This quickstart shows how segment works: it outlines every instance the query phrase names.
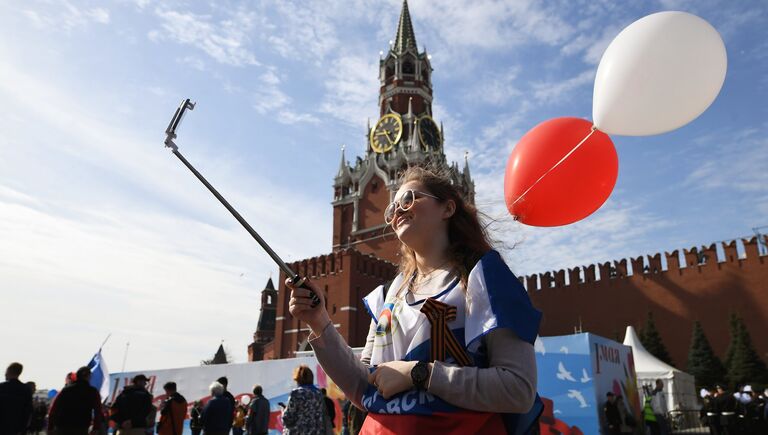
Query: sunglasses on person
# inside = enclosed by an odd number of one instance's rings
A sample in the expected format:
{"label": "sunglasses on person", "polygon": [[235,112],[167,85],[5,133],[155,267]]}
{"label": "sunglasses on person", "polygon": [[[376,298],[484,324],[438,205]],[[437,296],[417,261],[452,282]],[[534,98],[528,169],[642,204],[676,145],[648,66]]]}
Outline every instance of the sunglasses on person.
{"label": "sunglasses on person", "polygon": [[392,223],[395,217],[397,209],[398,208],[403,211],[407,211],[412,208],[415,201],[420,197],[429,197],[438,200],[440,199],[438,197],[428,193],[409,189],[403,193],[399,200],[396,200],[389,204],[385,210],[384,215],[385,223],[388,225]]}

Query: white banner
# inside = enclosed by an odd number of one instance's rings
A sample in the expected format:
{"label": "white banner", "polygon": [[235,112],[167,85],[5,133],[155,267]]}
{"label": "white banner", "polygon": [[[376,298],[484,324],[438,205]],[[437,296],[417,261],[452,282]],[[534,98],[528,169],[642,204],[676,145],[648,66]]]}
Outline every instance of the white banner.
{"label": "white banner", "polygon": [[[342,414],[339,401],[344,399],[344,395],[326,375],[314,357],[305,357],[290,359],[274,360],[235,364],[210,365],[184,368],[115,373],[110,375],[111,391],[107,401],[112,403],[125,386],[130,384],[133,377],[141,373],[149,378],[147,389],[154,396],[154,405],[158,405],[166,398],[162,386],[169,381],[176,382],[178,390],[187,400],[190,407],[197,400],[205,402],[210,399],[209,385],[220,377],[226,376],[228,380],[228,390],[240,403],[249,404],[254,385],[262,385],[263,394],[270,402],[271,413],[270,420],[270,429],[277,431],[282,429],[279,419],[280,411],[279,402],[286,403],[291,390],[296,387],[296,383],[292,378],[293,370],[300,365],[308,365],[315,375],[315,383],[318,387],[327,389],[328,396],[335,400],[336,406],[335,427],[340,431]],[[185,423],[185,433],[188,429],[188,419]]]}

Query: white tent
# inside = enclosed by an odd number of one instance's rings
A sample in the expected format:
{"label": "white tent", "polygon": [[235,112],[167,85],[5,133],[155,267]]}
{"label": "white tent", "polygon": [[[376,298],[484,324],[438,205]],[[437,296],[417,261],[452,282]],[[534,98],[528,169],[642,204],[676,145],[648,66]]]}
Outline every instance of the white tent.
{"label": "white tent", "polygon": [[643,347],[633,327],[628,325],[623,344],[632,347],[634,360],[638,383],[638,390],[643,392],[642,385],[648,384],[655,385],[655,379],[662,379],[664,383],[664,391],[669,412],[676,409],[687,410],[692,410],[701,408],[697,400],[694,377],[667,364],[655,357]]}

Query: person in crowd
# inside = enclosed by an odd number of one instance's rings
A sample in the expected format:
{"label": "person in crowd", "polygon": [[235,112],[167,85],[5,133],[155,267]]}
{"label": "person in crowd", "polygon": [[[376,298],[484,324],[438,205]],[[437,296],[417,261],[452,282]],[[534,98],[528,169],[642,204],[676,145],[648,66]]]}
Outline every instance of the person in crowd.
{"label": "person in crowd", "polygon": [[249,405],[249,411],[246,423],[246,430],[249,435],[265,435],[269,432],[270,403],[263,395],[263,388],[259,385],[255,385],[253,389],[254,396]]}
{"label": "person in crowd", "polygon": [[314,386],[314,376],[312,371],[307,365],[301,365],[294,370],[293,379],[297,384],[296,388],[292,390],[285,408],[282,413],[283,435],[324,435],[326,431],[324,416],[326,411],[326,407],[322,393]]}
{"label": "person in crowd", "polygon": [[22,434],[27,428],[29,424],[32,412],[32,393],[28,387],[18,379],[23,371],[23,365],[17,362],[13,362],[7,366],[5,373],[5,382],[0,383],[0,435],[15,435]]}
{"label": "person in crowd", "polygon": [[616,396],[616,405],[619,412],[621,421],[620,428],[620,434],[631,434],[634,430],[635,425],[636,427],[635,419],[631,411],[628,410],[625,402],[623,396]]}
{"label": "person in crowd", "polygon": [[714,399],[715,397],[713,392],[706,388],[702,388],[699,393],[702,400],[702,406],[699,412],[699,418],[702,426],[708,427],[710,435],[715,435],[719,433],[715,426],[715,422],[717,419],[717,412],[714,405]]}
{"label": "person in crowd", "polygon": [[232,435],[243,435],[244,431],[247,409],[245,405],[238,403],[235,408],[232,426]]}
{"label": "person in crowd", "polygon": [[85,366],[77,370],[74,382],[65,387],[54,399],[49,412],[48,423],[48,433],[55,433],[59,435],[88,435],[91,427],[95,431],[99,431],[104,423],[101,408],[101,398],[98,390],[90,385],[91,370]]}
{"label": "person in crowd", "polygon": [[230,432],[232,425],[234,409],[233,401],[224,395],[225,390],[222,384],[217,381],[211,384],[209,388],[212,398],[208,401],[203,409],[201,416],[201,421],[204,435],[226,435]]}
{"label": "person in crowd", "polygon": [[147,435],[154,435],[157,422],[157,417],[158,407],[153,404],[152,403],[150,412],[147,416],[146,421],[144,428],[144,433]]}
{"label": "person in crowd", "polygon": [[616,402],[616,397],[611,391],[606,394],[606,401],[603,407],[603,413],[605,420],[606,429],[605,432],[611,435],[621,435],[621,417]]}
{"label": "person in crowd", "polygon": [[153,397],[146,389],[148,378],[142,374],[138,374],[132,380],[132,384],[125,387],[115,400],[112,406],[112,414],[111,419],[115,421],[117,428],[117,435],[144,435],[148,429],[154,430],[154,425],[150,426],[148,420],[153,417],[154,409],[152,402]]}
{"label": "person in crowd", "polygon": [[367,416],[367,412],[363,410],[352,404],[349,408],[348,417],[349,435],[358,435],[360,432]]}
{"label": "person in crowd", "polygon": [[321,388],[321,392],[324,398],[326,423],[326,431],[328,435],[332,435],[334,433],[335,425],[335,420],[336,412],[334,400],[328,397],[326,388]]}
{"label": "person in crowd", "polygon": [[[325,305],[323,292],[309,284],[321,302],[314,305],[311,291],[285,283],[292,290],[289,311],[298,320],[308,323],[311,331],[309,341],[322,368],[356,406],[369,411],[361,431],[366,434],[392,430],[406,435],[434,431],[461,433],[491,433],[533,430],[543,406],[536,393],[536,363],[533,345],[541,319],[541,313],[533,307],[526,291],[499,254],[495,251],[473,205],[467,201],[449,174],[411,166],[400,178],[400,187],[384,214],[385,223],[391,225],[401,244],[400,272],[390,285],[378,287],[363,299],[372,317],[362,361],[357,358],[333,325]],[[427,394],[432,399],[409,406],[412,397]],[[367,365],[376,367],[371,374]]]}
{"label": "person in crowd", "polygon": [[76,381],[76,373],[74,372],[68,372],[66,376],[65,377],[65,382],[64,387],[73,383]]}
{"label": "person in crowd", "polygon": [[669,435],[669,429],[667,419],[667,415],[668,409],[666,395],[664,392],[664,382],[660,379],[655,379],[655,388],[651,391],[652,399],[651,403],[661,435]]}
{"label": "person in crowd", "polygon": [[349,435],[349,413],[351,402],[347,399],[345,399],[341,407],[342,413],[342,430],[341,435]]}
{"label": "person in crowd", "polygon": [[724,435],[734,435],[738,433],[736,430],[736,419],[737,401],[733,395],[728,393],[725,385],[723,384],[716,385],[717,395],[715,399],[715,404],[719,417],[719,434]]}
{"label": "person in crowd", "polygon": [[232,407],[234,411],[236,405],[236,401],[234,397],[228,390],[228,378],[224,376],[221,377],[217,379],[218,384],[219,383],[223,386],[224,390],[223,396],[229,400],[232,404]]}
{"label": "person in crowd", "polygon": [[203,407],[201,401],[195,401],[190,411],[190,430],[193,435],[200,435],[202,431],[202,415]]}
{"label": "person in crowd", "polygon": [[46,427],[46,417],[48,414],[48,406],[44,400],[37,399],[33,399],[33,410],[31,416],[28,432],[32,434],[38,434],[43,431]]}
{"label": "person in crowd", "polygon": [[177,390],[177,384],[174,382],[167,382],[163,387],[166,397],[160,406],[160,421],[158,425],[157,433],[161,435],[181,435],[183,431],[184,421],[186,417],[187,409],[187,401]]}
{"label": "person in crowd", "polygon": [[660,430],[652,404],[652,390],[650,385],[644,385],[643,388],[644,394],[643,405],[643,418],[646,430],[646,433],[650,433],[650,435],[660,435]]}
{"label": "person in crowd", "polygon": [[743,420],[742,429],[745,434],[750,435],[764,434],[766,433],[761,431],[761,415],[763,410],[761,402],[756,392],[751,389],[751,386],[748,390],[745,386],[743,394],[748,396],[749,400],[742,404],[742,408],[740,414],[741,419]]}

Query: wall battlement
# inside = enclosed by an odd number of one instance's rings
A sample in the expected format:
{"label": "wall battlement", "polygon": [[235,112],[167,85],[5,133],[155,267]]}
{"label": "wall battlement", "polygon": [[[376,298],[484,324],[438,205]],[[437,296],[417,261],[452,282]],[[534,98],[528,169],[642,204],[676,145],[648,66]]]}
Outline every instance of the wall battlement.
{"label": "wall battlement", "polygon": [[330,254],[318,256],[291,263],[290,266],[300,275],[315,279],[321,277],[343,273],[346,267],[352,268],[355,272],[374,277],[379,278],[384,281],[391,279],[395,274],[397,269],[396,265],[388,261],[375,257],[374,255],[362,253],[354,249],[344,249]]}
{"label": "wall battlement", "polygon": [[[705,246],[667,252],[650,255],[642,255],[635,258],[623,259],[523,276],[518,277],[529,293],[556,288],[575,288],[587,284],[596,285],[607,284],[622,280],[650,279],[662,275],[676,274],[680,275],[696,273],[705,273],[723,271],[726,265],[746,269],[768,264],[768,255],[761,255],[757,236],[724,242],[718,242]],[[768,246],[768,236],[763,236],[763,246]]]}

